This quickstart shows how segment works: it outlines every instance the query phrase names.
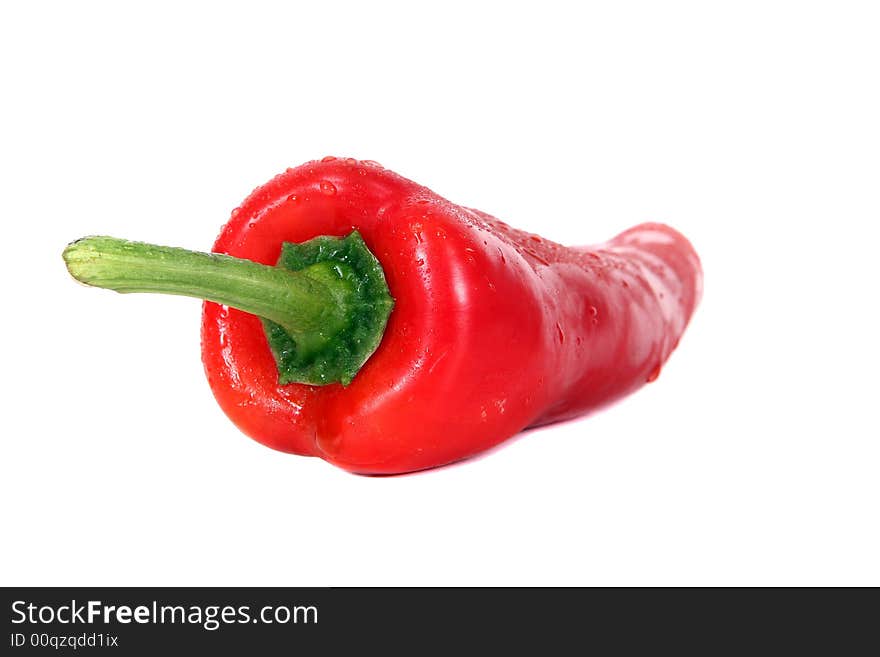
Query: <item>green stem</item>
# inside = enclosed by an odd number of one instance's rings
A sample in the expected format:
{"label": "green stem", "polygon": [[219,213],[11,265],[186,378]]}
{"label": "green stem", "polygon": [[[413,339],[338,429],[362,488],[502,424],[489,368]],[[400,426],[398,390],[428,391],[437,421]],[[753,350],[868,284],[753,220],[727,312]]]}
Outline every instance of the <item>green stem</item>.
{"label": "green stem", "polygon": [[337,382],[347,385],[379,346],[394,304],[381,265],[356,230],[345,237],[319,236],[302,243],[283,243],[276,267],[220,254],[203,253],[105,237],[88,237],[70,244],[63,253],[70,274],[81,283],[122,292],[151,292],[195,297],[234,307],[262,318],[265,335],[277,366],[280,384],[295,383],[325,385]]}
{"label": "green stem", "polygon": [[82,283],[123,293],[139,292],[173,294],[204,299],[236,308],[269,320],[279,325],[292,335],[301,339],[312,338],[315,333],[326,335],[342,324],[345,313],[345,289],[334,289],[332,277],[322,276],[320,281],[309,275],[308,269],[296,272],[225,255],[198,252],[100,236],[83,238],[69,245],[62,253],[70,274]]}

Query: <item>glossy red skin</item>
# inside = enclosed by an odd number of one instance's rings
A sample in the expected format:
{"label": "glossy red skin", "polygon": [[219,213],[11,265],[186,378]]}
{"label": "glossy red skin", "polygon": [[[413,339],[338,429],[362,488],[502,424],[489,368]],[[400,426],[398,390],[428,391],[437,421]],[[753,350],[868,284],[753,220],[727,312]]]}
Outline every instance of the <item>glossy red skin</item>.
{"label": "glossy red skin", "polygon": [[320,235],[344,236],[356,228],[382,265],[395,304],[380,346],[348,386],[281,385],[260,321],[253,315],[208,302],[204,303],[202,329],[203,360],[209,382],[220,406],[243,432],[269,447],[298,454],[319,456],[349,471],[368,474],[393,474],[439,466],[482,452],[528,427],[573,417],[625,395],[654,378],[680,338],[700,296],[701,268],[696,254],[684,236],[661,224],[645,224],[628,230],[604,245],[571,249],[509,227],[489,215],[457,206],[425,188],[369,162],[329,158],[288,170],[253,192],[233,215],[214,244],[214,251],[274,265],[284,241],[301,242]]}

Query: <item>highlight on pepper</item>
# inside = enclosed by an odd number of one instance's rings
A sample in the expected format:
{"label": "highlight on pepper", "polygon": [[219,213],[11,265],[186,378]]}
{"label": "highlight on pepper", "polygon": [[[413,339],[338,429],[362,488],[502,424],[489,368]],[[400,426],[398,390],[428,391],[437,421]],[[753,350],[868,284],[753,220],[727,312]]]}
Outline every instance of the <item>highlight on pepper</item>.
{"label": "highlight on pepper", "polygon": [[202,357],[209,384],[220,407],[243,432],[267,446],[294,454],[318,456],[353,473],[396,474],[444,465],[480,453],[528,427],[575,417],[631,392],[655,378],[681,337],[701,296],[702,267],[692,245],[674,229],[656,222],[635,226],[601,245],[570,248],[514,228],[485,213],[459,206],[371,161],[328,157],[286,171],[253,192],[231,216],[209,254],[106,237],[87,237],[69,244],[63,255],[71,276],[83,283],[122,292],[153,292],[202,298]]}

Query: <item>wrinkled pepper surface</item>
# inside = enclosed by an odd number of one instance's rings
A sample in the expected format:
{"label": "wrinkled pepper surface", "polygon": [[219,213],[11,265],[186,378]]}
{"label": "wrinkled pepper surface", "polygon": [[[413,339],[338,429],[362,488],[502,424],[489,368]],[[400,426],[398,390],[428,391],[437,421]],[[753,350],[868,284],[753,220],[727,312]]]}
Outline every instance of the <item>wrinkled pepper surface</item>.
{"label": "wrinkled pepper surface", "polygon": [[[243,432],[271,448],[303,455],[315,455],[352,472],[371,474],[401,473],[443,465],[481,452],[530,427],[571,418],[612,401],[655,379],[681,336],[701,295],[701,266],[693,247],[681,234],[663,224],[642,224],[598,246],[570,248],[509,226],[488,214],[453,204],[428,189],[366,160],[326,158],[288,170],[252,192],[223,228],[212,251],[252,264],[255,289],[265,276],[268,292],[217,291],[209,280],[214,268],[233,267],[221,256],[193,255],[211,260],[192,261],[207,283],[196,285],[172,266],[190,252],[118,241],[114,247],[92,237],[72,243],[64,254],[72,274],[84,282],[123,291],[156,291],[205,298],[201,331],[203,362],[211,388],[222,409]],[[273,299],[285,297],[271,286],[286,286],[287,276],[298,286],[284,302],[292,312],[273,312]],[[250,269],[230,277],[251,286]],[[139,265],[146,259],[160,264],[158,274]],[[309,316],[296,316],[299,300]]]}

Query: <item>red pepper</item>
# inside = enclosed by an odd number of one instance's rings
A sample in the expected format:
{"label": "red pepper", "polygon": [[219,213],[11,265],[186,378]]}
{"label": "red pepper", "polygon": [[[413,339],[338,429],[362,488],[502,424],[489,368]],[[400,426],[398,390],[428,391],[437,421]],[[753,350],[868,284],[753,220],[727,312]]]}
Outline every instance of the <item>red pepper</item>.
{"label": "red pepper", "polygon": [[[280,377],[309,383],[280,383],[279,368],[288,352],[272,335],[284,318],[272,317],[273,325],[248,312],[209,301],[203,305],[202,355],[209,383],[220,406],[242,431],[265,445],[288,452],[319,456],[338,466],[357,473],[392,474],[443,465],[484,451],[526,428],[573,417],[618,398],[655,379],[682,334],[701,295],[701,269],[696,253],[685,238],[668,226],[644,223],[595,248],[569,248],[513,228],[484,213],[464,208],[369,161],[327,158],[288,170],[257,190],[235,211],[214,245],[213,251],[274,267],[285,243],[306,243],[320,236],[346,236],[356,230],[380,264],[395,306],[380,294],[372,300],[377,308],[375,353],[351,356],[355,367],[326,386],[315,372]],[[69,268],[81,281],[127,291],[142,291],[90,277],[76,269],[76,242],[66,252]],[[159,289],[223,301],[204,292]],[[290,350],[301,344],[295,337]]]}

